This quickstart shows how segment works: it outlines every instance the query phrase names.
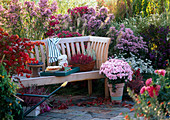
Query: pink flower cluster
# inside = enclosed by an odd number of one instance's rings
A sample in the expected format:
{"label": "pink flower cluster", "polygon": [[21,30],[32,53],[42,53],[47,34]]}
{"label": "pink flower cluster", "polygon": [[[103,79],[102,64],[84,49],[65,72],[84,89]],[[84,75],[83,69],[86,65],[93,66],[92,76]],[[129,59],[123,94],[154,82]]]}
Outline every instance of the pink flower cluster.
{"label": "pink flower cluster", "polygon": [[[155,95],[158,96],[159,94],[159,93],[161,86],[159,85],[152,85],[153,81],[152,82],[152,78],[148,78],[150,79],[147,79],[145,84],[147,85],[145,86],[143,86],[140,91],[141,95],[142,94],[146,91],[147,91],[150,97],[154,97]],[[153,71],[159,75],[165,76],[166,71],[162,69],[158,70]]]}
{"label": "pink flower cluster", "polygon": [[[129,64],[126,62],[122,60],[116,59],[109,59],[109,60],[102,64],[100,68],[100,73],[99,71],[100,75],[102,73],[106,75],[106,77],[110,79],[111,80],[123,79],[121,78],[125,79],[126,76],[127,78],[127,79],[131,81],[132,80],[132,76],[133,72]],[[127,81],[126,79],[125,81]]]}
{"label": "pink flower cluster", "polygon": [[70,14],[71,12],[71,17],[82,16],[82,15],[87,13],[88,11],[88,7],[87,6],[83,6],[81,7],[77,7],[73,9],[68,9],[68,13]]}
{"label": "pink flower cluster", "polygon": [[66,24],[71,22],[71,20],[69,16],[70,15],[64,14],[66,15],[59,14],[55,16],[51,16],[51,18],[49,20],[49,24],[48,31],[44,34],[48,37],[49,36],[55,36],[58,32],[67,28],[67,25]]}
{"label": "pink flower cluster", "polygon": [[141,95],[142,94],[146,91],[147,91],[150,97],[154,97],[155,95],[158,96],[159,95],[159,91],[161,87],[160,85],[152,85],[153,81],[152,83],[152,78],[148,78],[150,79],[147,79],[146,84],[145,82],[146,86],[143,86],[140,91]]}
{"label": "pink flower cluster", "polygon": [[162,69],[158,70],[153,71],[159,75],[165,76],[166,71]]}

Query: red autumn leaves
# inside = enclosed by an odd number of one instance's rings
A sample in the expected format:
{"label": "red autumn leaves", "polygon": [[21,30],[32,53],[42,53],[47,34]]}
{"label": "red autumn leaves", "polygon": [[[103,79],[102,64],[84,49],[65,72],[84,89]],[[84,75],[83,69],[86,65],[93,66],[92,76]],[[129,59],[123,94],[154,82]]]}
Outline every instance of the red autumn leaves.
{"label": "red autumn leaves", "polygon": [[[3,55],[5,55],[5,59],[2,61],[5,63],[5,67],[9,74],[10,72],[11,76],[13,74],[17,74],[22,76],[23,74],[24,73],[31,74],[31,71],[27,69],[26,68],[25,66],[28,61],[31,61],[31,58],[30,58],[28,53],[30,53],[34,47],[34,45],[40,45],[40,44],[44,45],[44,43],[40,42],[32,42],[28,39],[24,38],[19,38],[19,36],[17,35],[8,35],[8,33],[4,32],[2,28],[0,28],[0,57],[1,59]],[[28,74],[26,77],[30,77]],[[35,60],[34,58],[33,62]]]}

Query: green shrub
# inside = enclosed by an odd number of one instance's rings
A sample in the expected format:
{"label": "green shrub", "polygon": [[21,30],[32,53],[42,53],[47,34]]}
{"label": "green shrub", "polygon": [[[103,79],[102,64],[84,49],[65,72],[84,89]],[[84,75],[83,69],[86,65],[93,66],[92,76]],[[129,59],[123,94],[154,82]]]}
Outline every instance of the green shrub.
{"label": "green shrub", "polygon": [[0,89],[1,93],[0,96],[1,100],[0,105],[0,119],[3,120],[12,120],[16,118],[18,119],[22,119],[22,115],[21,106],[19,103],[19,102],[14,96],[16,92],[16,85],[14,85],[13,81],[12,83],[10,78],[8,74],[7,76],[7,71],[6,71],[4,66],[1,63],[0,68]]}
{"label": "green shrub", "polygon": [[117,21],[112,22],[112,25],[116,27],[116,29],[120,29],[120,27],[119,27],[122,23],[124,24],[126,28],[131,28],[136,36],[137,35],[138,35],[143,32],[147,30],[145,29],[148,29],[151,24],[155,26],[156,27],[160,27],[158,26],[165,27],[170,26],[170,21],[168,19],[170,16],[170,14],[162,13],[164,14],[152,14],[151,16],[147,17],[143,17],[139,15],[138,15],[134,17],[127,18],[124,20],[119,21],[121,22],[115,22]]}
{"label": "green shrub", "polygon": [[97,0],[98,2],[98,6],[100,7],[104,6],[108,8],[111,14],[112,12],[115,16],[115,18],[117,21],[121,21],[121,20],[126,18],[135,17],[137,15],[139,15],[143,17],[147,17],[153,14],[159,13],[157,14],[165,13],[163,12],[169,13],[169,5],[170,5],[168,0],[113,0]]}
{"label": "green shrub", "polygon": [[59,8],[57,12],[57,14],[67,14],[68,9],[72,9],[72,8],[84,6],[88,5],[89,7],[93,7],[97,5],[97,4],[96,0],[57,0],[57,3]]}

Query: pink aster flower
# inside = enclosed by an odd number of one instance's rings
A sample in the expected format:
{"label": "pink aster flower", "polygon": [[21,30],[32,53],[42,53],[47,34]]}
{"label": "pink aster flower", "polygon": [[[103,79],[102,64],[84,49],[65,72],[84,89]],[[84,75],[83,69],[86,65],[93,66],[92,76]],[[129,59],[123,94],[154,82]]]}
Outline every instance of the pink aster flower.
{"label": "pink aster flower", "polygon": [[158,70],[153,71],[159,75],[165,76],[166,71],[162,69]]}
{"label": "pink aster flower", "polygon": [[153,86],[149,86],[145,89],[147,90],[150,97],[154,97],[154,93],[153,90],[154,92],[154,87]]}
{"label": "pink aster flower", "polygon": [[161,87],[160,85],[155,86],[157,87],[151,86],[149,86],[145,89],[147,90],[150,97],[154,97],[155,95],[158,96],[159,95],[159,91]]}
{"label": "pink aster flower", "polygon": [[143,86],[140,91],[140,94],[143,94],[145,92],[146,88],[147,87]]}
{"label": "pink aster flower", "polygon": [[150,79],[147,79],[145,84],[147,85],[145,86],[150,86],[152,82],[152,78],[148,78]]}
{"label": "pink aster flower", "polygon": [[159,85],[157,85],[156,88],[157,91],[160,91],[161,86]]}

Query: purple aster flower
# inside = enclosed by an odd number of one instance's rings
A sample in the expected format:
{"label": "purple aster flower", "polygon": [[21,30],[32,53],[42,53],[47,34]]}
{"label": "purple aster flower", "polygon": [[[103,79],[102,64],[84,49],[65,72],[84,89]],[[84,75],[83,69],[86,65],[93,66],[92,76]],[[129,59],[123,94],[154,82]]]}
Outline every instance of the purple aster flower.
{"label": "purple aster flower", "polygon": [[113,14],[109,14],[110,20],[113,20],[115,17]]}
{"label": "purple aster flower", "polygon": [[124,24],[121,24],[120,27],[124,29],[125,28]]}
{"label": "purple aster flower", "polygon": [[37,16],[37,13],[35,11],[31,11],[33,12],[29,15],[33,16]]}
{"label": "purple aster flower", "polygon": [[106,7],[102,7],[102,9],[101,7],[99,11],[101,15],[104,14],[108,14],[108,9]]}
{"label": "purple aster flower", "polygon": [[96,13],[95,9],[91,7],[91,8],[88,9],[88,14],[91,14],[93,17]]}

